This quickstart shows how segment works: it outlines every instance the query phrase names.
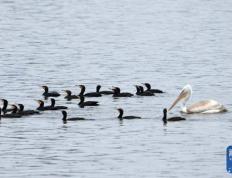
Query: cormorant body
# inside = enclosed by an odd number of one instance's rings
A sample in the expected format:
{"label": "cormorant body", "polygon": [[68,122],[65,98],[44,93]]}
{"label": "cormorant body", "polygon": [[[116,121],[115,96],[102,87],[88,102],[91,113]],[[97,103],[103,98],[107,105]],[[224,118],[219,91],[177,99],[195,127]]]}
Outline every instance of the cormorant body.
{"label": "cormorant body", "polygon": [[72,92],[69,90],[64,90],[66,93],[67,94],[64,98],[70,101],[70,100],[74,99],[78,99],[78,96],[76,95],[72,95]]}
{"label": "cormorant body", "polygon": [[85,120],[85,118],[79,117],[67,118],[67,112],[63,110],[62,112],[63,116],[63,118],[62,119],[64,124],[68,123],[66,122],[69,121],[74,121]]}
{"label": "cormorant body", "polygon": [[0,119],[3,118],[19,118],[22,116],[16,113],[17,111],[17,107],[15,108],[13,108],[12,113],[6,114],[6,113],[2,115],[1,116],[2,112],[2,110],[0,107]]}
{"label": "cormorant body", "polygon": [[40,100],[37,100],[38,104],[39,102],[39,107],[37,107],[37,110],[41,111],[52,110],[54,110],[52,108],[54,107],[48,106],[44,106],[44,101]]}
{"label": "cormorant body", "polygon": [[51,109],[51,110],[55,110],[68,109],[68,107],[64,106],[55,106],[55,102],[56,102],[54,98],[51,98],[51,107],[50,105]]}
{"label": "cormorant body", "polygon": [[136,91],[137,89],[136,95],[143,96],[154,96],[154,93],[153,93],[149,91],[144,91],[143,87],[141,86],[136,85]]}
{"label": "cormorant body", "polygon": [[98,106],[99,105],[97,101],[85,101],[85,97],[83,96],[79,96],[80,100],[79,104],[77,104],[81,107],[90,106]]}
{"label": "cormorant body", "polygon": [[55,91],[53,91],[49,92],[49,88],[46,86],[42,86],[42,87],[44,90],[43,96],[46,97],[57,97],[61,95],[57,92]]}
{"label": "cormorant body", "polygon": [[96,92],[104,95],[110,95],[115,93],[112,91],[106,91],[108,90],[104,91],[100,91],[101,87],[101,85],[97,85],[96,90]]}
{"label": "cormorant body", "polygon": [[164,113],[163,118],[164,119],[162,119],[164,124],[167,124],[167,122],[171,122],[180,121],[187,120],[185,118],[181,117],[175,117],[167,118],[167,111],[166,107],[163,111],[163,115]]}
{"label": "cormorant body", "polygon": [[85,89],[86,89],[84,85],[79,85],[80,89],[81,87],[81,93],[80,91],[79,96],[92,97],[101,97],[102,95],[100,93],[96,92],[85,93]]}
{"label": "cormorant body", "polygon": [[144,83],[144,85],[145,85],[147,89],[145,90],[153,93],[165,93],[161,90],[157,89],[151,89],[151,85],[148,83]]}
{"label": "cormorant body", "polygon": [[120,111],[119,112],[118,118],[121,120],[124,119],[141,119],[141,117],[137,116],[123,116],[124,111],[122,110],[124,109],[120,108],[116,110]]}
{"label": "cormorant body", "polygon": [[27,115],[40,114],[38,111],[32,110],[24,110],[24,105],[22,104],[18,104],[19,108],[17,113],[23,115]]}
{"label": "cormorant body", "polygon": [[113,89],[112,89],[114,93],[113,96],[114,97],[129,97],[133,96],[133,94],[126,92],[121,92],[120,88],[118,87],[113,87]]}

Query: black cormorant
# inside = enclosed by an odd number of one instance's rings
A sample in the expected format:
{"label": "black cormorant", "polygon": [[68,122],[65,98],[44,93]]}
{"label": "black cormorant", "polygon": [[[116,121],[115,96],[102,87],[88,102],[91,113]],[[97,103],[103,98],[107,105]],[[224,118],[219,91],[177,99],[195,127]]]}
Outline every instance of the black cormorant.
{"label": "black cormorant", "polygon": [[85,97],[81,95],[80,97],[79,95],[80,101],[78,105],[81,107],[90,106],[98,106],[99,105],[97,101],[85,101]]}
{"label": "black cormorant", "polygon": [[113,87],[112,89],[114,93],[113,96],[114,97],[129,97],[133,96],[133,94],[126,92],[121,92],[120,88],[118,87]]}
{"label": "black cormorant", "polygon": [[115,93],[113,91],[109,91],[105,90],[106,91],[100,91],[101,87],[101,85],[97,85],[96,90],[96,92],[104,95],[110,95]]}
{"label": "black cormorant", "polygon": [[72,92],[69,90],[65,90],[63,91],[67,94],[66,95],[64,98],[70,101],[70,100],[74,99],[78,99],[78,96],[76,95],[72,95]]}
{"label": "black cormorant", "polygon": [[54,98],[51,98],[51,106],[50,104],[51,110],[55,110],[68,109],[68,107],[64,106],[55,106],[55,102],[56,102]]}
{"label": "black cormorant", "polygon": [[39,105],[39,107],[37,107],[37,110],[41,111],[52,110],[53,107],[49,106],[44,106],[44,101],[40,100],[37,100],[37,101]]}
{"label": "black cormorant", "polygon": [[154,93],[153,93],[149,91],[144,91],[143,87],[141,86],[135,85],[136,89],[137,90],[136,95],[143,96],[154,96]]}
{"label": "black cormorant", "polygon": [[79,85],[79,86],[81,90],[79,94],[79,96],[92,97],[101,97],[102,95],[100,93],[96,92],[85,93],[85,88],[86,90],[85,85]]}
{"label": "black cormorant", "polygon": [[8,101],[5,99],[1,99],[1,100],[3,103],[2,111],[3,113],[4,114],[8,112],[12,111],[12,108],[7,108],[8,106]]}
{"label": "black cormorant", "polygon": [[147,89],[145,90],[153,93],[165,93],[161,90],[157,89],[151,89],[151,85],[148,83],[143,83],[146,87]]}
{"label": "black cormorant", "polygon": [[18,114],[17,111],[17,106],[13,105],[12,106],[12,113],[6,114],[6,113],[2,115],[2,110],[0,107],[0,118],[19,118],[23,115]]}
{"label": "black cormorant", "polygon": [[40,114],[38,111],[32,110],[24,110],[24,105],[22,104],[18,104],[19,108],[17,113],[23,115],[27,115]]}
{"label": "black cormorant", "polygon": [[167,122],[172,122],[186,120],[185,118],[181,117],[175,117],[167,118],[167,110],[165,107],[163,110],[163,119],[162,119],[164,124],[167,124]]}
{"label": "black cormorant", "polygon": [[118,108],[117,110],[119,111],[118,119],[122,120],[123,119],[141,119],[141,117],[137,116],[124,116],[123,118],[123,114],[124,112],[122,108]]}
{"label": "black cormorant", "polygon": [[66,124],[68,120],[69,121],[72,121],[85,120],[85,118],[79,117],[67,118],[67,112],[63,110],[62,112],[63,116],[62,121],[63,119],[63,123]]}
{"label": "black cormorant", "polygon": [[44,85],[44,86],[41,87],[45,90],[44,91],[43,96],[46,97],[57,97],[61,95],[57,92],[55,91],[53,91],[49,92],[49,88],[48,87]]}

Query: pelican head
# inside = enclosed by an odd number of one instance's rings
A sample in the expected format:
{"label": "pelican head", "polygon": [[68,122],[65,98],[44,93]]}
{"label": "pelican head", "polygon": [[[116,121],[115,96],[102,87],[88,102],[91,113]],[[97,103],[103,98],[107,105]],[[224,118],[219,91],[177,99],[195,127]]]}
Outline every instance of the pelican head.
{"label": "pelican head", "polygon": [[189,85],[184,86],[184,87],[177,98],[176,99],[168,110],[169,112],[180,100],[181,102],[182,100],[184,107],[186,103],[190,98],[192,94],[192,89],[191,85],[187,84]]}

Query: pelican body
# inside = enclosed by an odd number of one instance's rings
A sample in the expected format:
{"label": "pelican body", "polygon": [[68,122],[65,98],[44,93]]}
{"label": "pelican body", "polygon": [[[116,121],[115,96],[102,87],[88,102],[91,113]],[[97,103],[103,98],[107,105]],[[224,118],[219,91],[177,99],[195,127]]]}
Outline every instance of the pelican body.
{"label": "pelican body", "polygon": [[227,110],[222,104],[217,101],[211,99],[207,100],[203,100],[187,106],[187,103],[190,99],[192,95],[192,89],[191,85],[186,85],[182,90],[178,97],[176,99],[168,110],[169,112],[178,102],[182,101],[182,112],[189,114],[198,113],[215,113],[226,112]]}

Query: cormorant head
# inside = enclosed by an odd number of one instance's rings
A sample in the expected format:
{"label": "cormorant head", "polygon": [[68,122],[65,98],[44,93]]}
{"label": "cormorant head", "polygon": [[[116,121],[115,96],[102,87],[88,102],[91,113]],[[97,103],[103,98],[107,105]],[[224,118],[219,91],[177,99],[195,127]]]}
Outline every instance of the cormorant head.
{"label": "cormorant head", "polygon": [[24,109],[24,105],[22,104],[18,104],[19,108],[19,111],[23,111]]}
{"label": "cormorant head", "polygon": [[48,91],[48,87],[45,85],[41,87],[44,89],[45,93],[49,92]]}
{"label": "cormorant head", "polygon": [[116,109],[119,111],[119,115],[118,118],[121,119],[123,115],[123,109],[121,108]]}
{"label": "cormorant head", "polygon": [[147,90],[150,90],[151,89],[151,85],[148,83],[144,83],[145,87],[146,85]]}
{"label": "cormorant head", "polygon": [[40,107],[43,107],[44,105],[44,101],[40,100],[36,100]]}
{"label": "cormorant head", "polygon": [[64,90],[64,92],[68,95],[66,96],[71,96],[72,92],[69,90]]}
{"label": "cormorant head", "polygon": [[100,91],[101,85],[97,85],[96,88],[96,92],[99,93]]}
{"label": "cormorant head", "polygon": [[113,92],[117,94],[121,93],[120,92],[120,88],[118,87],[112,87]]}

